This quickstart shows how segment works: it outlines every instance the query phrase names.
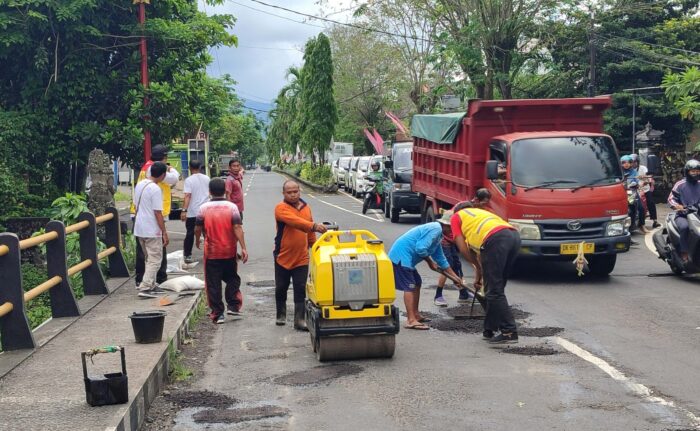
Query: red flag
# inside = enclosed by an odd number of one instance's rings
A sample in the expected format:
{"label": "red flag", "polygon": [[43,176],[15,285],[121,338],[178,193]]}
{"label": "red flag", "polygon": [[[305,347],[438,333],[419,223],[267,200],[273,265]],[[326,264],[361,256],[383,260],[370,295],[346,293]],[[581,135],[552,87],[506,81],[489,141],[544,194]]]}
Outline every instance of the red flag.
{"label": "red flag", "polygon": [[363,130],[366,136],[371,143],[375,149],[375,151],[378,151],[378,146],[376,141],[376,137],[371,134],[366,127],[364,130]]}
{"label": "red flag", "polygon": [[377,153],[377,154],[382,155],[383,153],[383,149],[384,141],[382,137],[381,137],[376,129],[372,129],[374,130],[374,136],[377,143],[376,145]]}
{"label": "red flag", "polygon": [[399,131],[405,134],[409,134],[406,128],[401,121],[397,116],[390,112],[385,112],[385,115],[389,118]]}

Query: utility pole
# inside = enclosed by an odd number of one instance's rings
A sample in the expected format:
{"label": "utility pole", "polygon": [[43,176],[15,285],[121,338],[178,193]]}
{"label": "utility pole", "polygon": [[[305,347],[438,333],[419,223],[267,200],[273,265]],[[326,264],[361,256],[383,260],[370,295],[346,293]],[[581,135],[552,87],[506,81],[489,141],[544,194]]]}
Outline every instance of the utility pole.
{"label": "utility pole", "polygon": [[[148,89],[149,85],[147,54],[147,45],[145,33],[145,19],[146,21],[145,5],[150,4],[150,0],[133,0],[133,4],[139,4],[138,17],[138,21],[141,27],[142,35],[140,42],[141,72],[141,81],[144,89]],[[146,125],[144,125],[144,161],[148,161],[151,153],[151,136],[150,131]],[[144,96],[143,106],[148,107],[149,101],[147,96]],[[150,117],[146,117],[144,119],[146,120]]]}
{"label": "utility pole", "polygon": [[590,17],[591,17],[589,35],[589,50],[590,54],[588,95],[590,97],[595,96],[596,82],[596,56],[595,33],[594,16],[594,12],[591,8]]}

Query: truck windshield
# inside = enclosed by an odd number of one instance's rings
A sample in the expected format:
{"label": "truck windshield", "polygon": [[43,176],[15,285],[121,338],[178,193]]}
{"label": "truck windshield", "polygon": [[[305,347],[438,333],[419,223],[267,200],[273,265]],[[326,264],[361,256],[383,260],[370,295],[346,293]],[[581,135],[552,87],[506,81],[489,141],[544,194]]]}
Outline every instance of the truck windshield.
{"label": "truck windshield", "polygon": [[339,166],[345,169],[349,169],[351,160],[351,157],[342,157],[339,162]]}
{"label": "truck windshield", "polygon": [[513,183],[519,186],[536,188],[544,185],[548,188],[576,188],[580,186],[597,186],[614,184],[621,180],[622,174],[613,142],[608,137],[597,137],[578,136],[570,137],[541,138],[518,140],[513,143],[511,151],[511,175]]}
{"label": "truck windshield", "polygon": [[393,167],[395,171],[404,171],[412,169],[412,161],[411,157],[412,149],[412,145],[406,146],[396,146],[395,144],[393,152]]}

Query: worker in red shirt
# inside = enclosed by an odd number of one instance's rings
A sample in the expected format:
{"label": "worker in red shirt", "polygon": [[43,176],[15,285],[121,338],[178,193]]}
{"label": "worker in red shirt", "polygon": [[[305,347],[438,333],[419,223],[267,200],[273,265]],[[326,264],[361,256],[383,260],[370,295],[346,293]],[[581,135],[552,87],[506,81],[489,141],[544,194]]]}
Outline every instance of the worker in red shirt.
{"label": "worker in red shirt", "polygon": [[229,162],[229,172],[226,181],[226,199],[233,203],[237,206],[242,221],[243,219],[244,205],[243,178],[241,164],[238,159],[231,159]]}
{"label": "worker in red shirt", "polygon": [[283,185],[283,201],[275,207],[275,216],[277,231],[275,238],[275,247],[273,253],[275,264],[276,325],[281,326],[286,324],[286,308],[287,294],[291,278],[293,289],[295,309],[294,316],[294,328],[300,330],[307,330],[305,319],[305,286],[308,275],[309,255],[308,250],[316,240],[315,232],[324,233],[328,229],[322,224],[313,222],[310,206],[301,198],[299,184],[289,179]]}
{"label": "worker in red shirt", "polygon": [[205,234],[204,251],[204,263],[205,287],[209,306],[211,310],[209,316],[214,323],[221,324],[225,321],[224,313],[225,309],[222,299],[222,281],[226,283],[225,298],[229,315],[238,316],[242,305],[242,296],[240,290],[241,281],[237,271],[237,244],[240,243],[240,257],[243,263],[247,262],[248,256],[241,219],[236,205],[226,200],[225,195],[225,181],[216,177],[209,182],[209,192],[212,200],[201,205],[195,221],[195,236],[197,249],[201,249],[201,235]]}

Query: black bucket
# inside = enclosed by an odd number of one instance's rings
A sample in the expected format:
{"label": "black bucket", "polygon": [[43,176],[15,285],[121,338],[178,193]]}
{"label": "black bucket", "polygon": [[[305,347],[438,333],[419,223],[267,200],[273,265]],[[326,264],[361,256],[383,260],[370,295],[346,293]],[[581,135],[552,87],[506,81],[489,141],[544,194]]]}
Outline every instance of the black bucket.
{"label": "black bucket", "polygon": [[[125,362],[125,355],[123,347],[117,347],[110,350],[105,350],[95,353],[81,352],[85,388],[86,394],[86,401],[91,406],[100,406],[118,404],[122,404],[128,402],[128,380]],[[121,356],[121,372],[105,374],[101,376],[88,376],[86,357],[89,353],[91,357],[98,353],[116,352],[120,350]]]}
{"label": "black bucket", "polygon": [[152,311],[136,312],[132,313],[129,317],[131,321],[136,342],[141,344],[152,343],[156,343],[161,342],[166,311],[156,310]]}

